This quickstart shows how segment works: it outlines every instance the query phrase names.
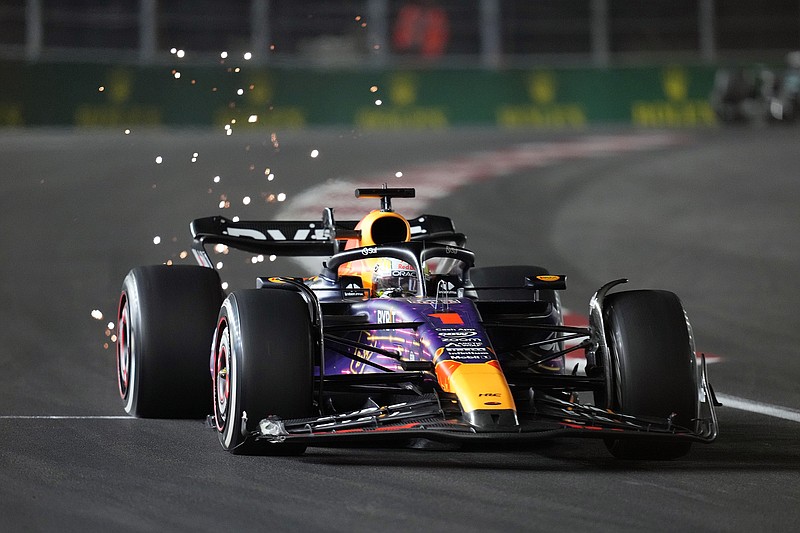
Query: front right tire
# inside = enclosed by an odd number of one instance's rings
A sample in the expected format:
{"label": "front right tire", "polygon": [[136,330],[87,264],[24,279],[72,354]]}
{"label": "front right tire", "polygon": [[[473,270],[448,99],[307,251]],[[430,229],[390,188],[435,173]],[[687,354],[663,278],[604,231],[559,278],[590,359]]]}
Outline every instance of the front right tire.
{"label": "front right tire", "polygon": [[214,419],[220,443],[225,450],[235,454],[262,455],[295,455],[305,452],[305,445],[258,441],[253,435],[262,419],[272,415],[285,419],[307,418],[313,416],[313,364],[319,336],[314,334],[307,305],[300,294],[290,290],[272,289],[253,289],[234,292],[224,301],[219,314],[212,348],[213,376]]}

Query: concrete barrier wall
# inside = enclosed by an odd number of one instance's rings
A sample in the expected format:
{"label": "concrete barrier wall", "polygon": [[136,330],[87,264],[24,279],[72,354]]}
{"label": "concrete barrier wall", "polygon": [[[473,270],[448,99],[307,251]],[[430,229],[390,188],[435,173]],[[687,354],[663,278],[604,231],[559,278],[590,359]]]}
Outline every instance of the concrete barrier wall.
{"label": "concrete barrier wall", "polygon": [[0,63],[0,126],[132,127],[136,126],[297,128],[332,125],[368,129],[409,128],[436,128],[471,125],[511,128],[576,129],[592,124],[624,124],[648,127],[699,127],[712,125],[717,121],[707,100],[713,84],[714,67],[674,66],[601,69],[586,68],[511,70],[306,70],[223,65],[208,67],[139,67],[92,64],[44,64]]}

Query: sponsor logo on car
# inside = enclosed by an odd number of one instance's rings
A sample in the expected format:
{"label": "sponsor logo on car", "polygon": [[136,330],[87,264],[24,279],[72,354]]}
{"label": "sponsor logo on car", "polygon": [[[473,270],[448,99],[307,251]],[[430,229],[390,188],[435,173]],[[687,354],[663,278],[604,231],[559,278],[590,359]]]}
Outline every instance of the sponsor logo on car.
{"label": "sponsor logo on car", "polygon": [[394,311],[390,310],[378,309],[376,311],[376,317],[377,323],[381,324],[388,323],[395,323],[395,318]]}
{"label": "sponsor logo on car", "polygon": [[[464,323],[462,317],[458,313],[452,312],[445,312],[441,313],[436,313],[428,315],[429,316],[438,319],[442,324],[449,325],[461,325]],[[442,303],[442,304],[446,304],[450,301],[442,299],[438,301]]]}

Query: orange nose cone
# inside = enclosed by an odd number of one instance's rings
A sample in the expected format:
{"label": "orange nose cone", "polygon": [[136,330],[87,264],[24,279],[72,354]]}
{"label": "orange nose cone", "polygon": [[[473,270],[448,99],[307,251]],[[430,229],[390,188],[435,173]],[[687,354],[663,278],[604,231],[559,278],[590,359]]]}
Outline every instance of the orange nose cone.
{"label": "orange nose cone", "polygon": [[439,384],[445,392],[452,392],[450,384],[450,378],[456,369],[460,367],[462,363],[450,360],[440,361],[435,367],[435,370]]}
{"label": "orange nose cone", "polygon": [[465,364],[456,361],[446,360],[437,364],[435,369],[440,385],[444,391],[456,394],[463,410],[466,413],[477,410],[515,410],[515,405],[509,387],[501,370],[493,361],[485,363],[469,363]]}

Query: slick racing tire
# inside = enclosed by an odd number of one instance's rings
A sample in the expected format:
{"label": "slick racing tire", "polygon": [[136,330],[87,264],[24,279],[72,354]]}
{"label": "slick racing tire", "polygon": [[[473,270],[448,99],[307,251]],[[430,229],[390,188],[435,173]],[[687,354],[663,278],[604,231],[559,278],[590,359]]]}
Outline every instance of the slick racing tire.
{"label": "slick racing tire", "polygon": [[[665,420],[672,415],[674,426],[693,429],[698,407],[696,362],[690,330],[682,304],[675,294],[667,291],[639,290],[615,293],[607,296],[604,302],[604,319],[615,378],[614,397],[606,406],[621,413]],[[645,459],[668,460],[683,456],[689,452],[692,441],[675,439],[664,440],[644,439],[607,439],[606,444],[611,454],[620,459]]]}
{"label": "slick racing tire", "polygon": [[213,343],[213,375],[214,421],[222,448],[235,454],[260,455],[299,455],[305,451],[305,445],[269,442],[255,439],[251,434],[258,429],[260,420],[273,415],[285,419],[307,418],[313,415],[313,362],[318,335],[313,334],[308,306],[299,293],[277,289],[252,289],[231,293],[224,302],[220,311]]}
{"label": "slick racing tire", "polygon": [[214,270],[197,266],[173,266],[159,265],[134,268],[125,278],[118,308],[117,373],[119,391],[126,412],[136,417],[149,418],[201,418],[207,416],[209,409],[208,401],[211,396],[211,385],[208,372],[208,349],[223,296],[218,274]]}

